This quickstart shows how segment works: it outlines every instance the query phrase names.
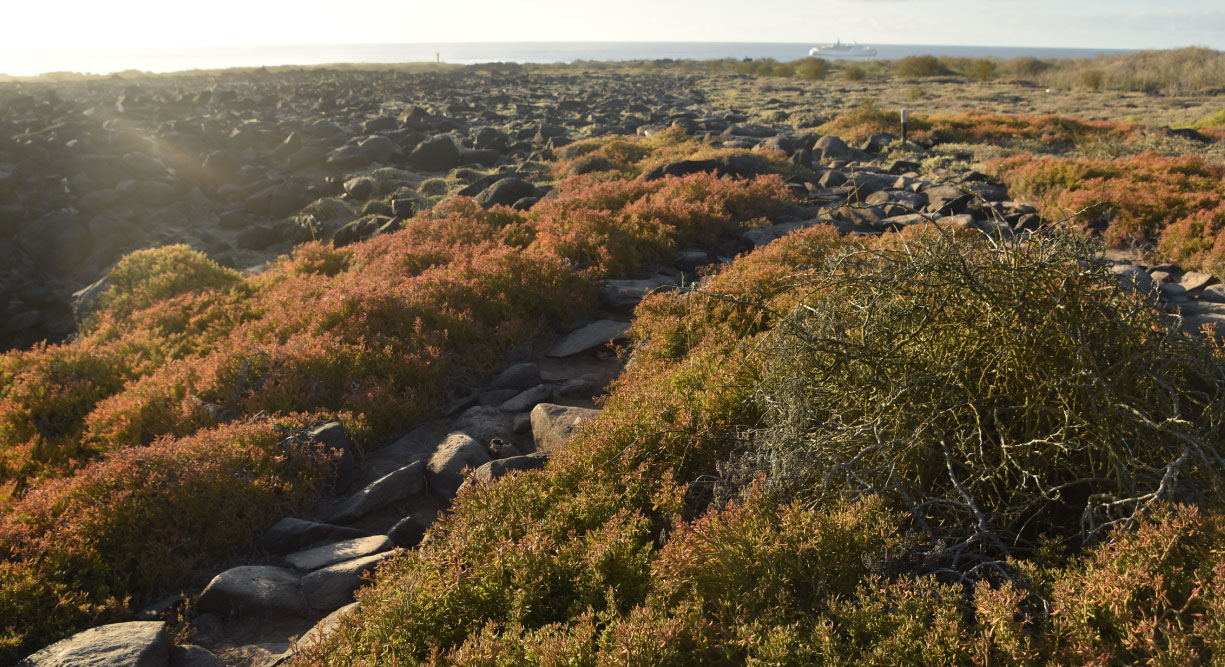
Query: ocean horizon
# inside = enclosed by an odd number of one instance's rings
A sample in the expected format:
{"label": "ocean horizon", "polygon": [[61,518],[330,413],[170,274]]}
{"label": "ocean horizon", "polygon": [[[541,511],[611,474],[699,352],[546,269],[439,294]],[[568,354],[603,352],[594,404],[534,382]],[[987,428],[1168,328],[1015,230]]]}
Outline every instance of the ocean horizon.
{"label": "ocean horizon", "polygon": [[[465,65],[495,62],[538,63],[568,63],[579,61],[685,60],[768,58],[787,61],[808,57],[808,49],[824,41],[805,43],[707,42],[499,42],[308,45],[77,49],[0,49],[0,75],[27,76],[57,72],[104,74],[134,70],[155,73],[268,66],[317,66],[329,64],[389,64],[437,61]],[[1138,49],[1050,48],[1044,47],[878,44],[866,42],[878,51],[875,59],[890,60],[915,55],[1012,58],[1021,57],[1056,58],[1084,58],[1132,52]]]}

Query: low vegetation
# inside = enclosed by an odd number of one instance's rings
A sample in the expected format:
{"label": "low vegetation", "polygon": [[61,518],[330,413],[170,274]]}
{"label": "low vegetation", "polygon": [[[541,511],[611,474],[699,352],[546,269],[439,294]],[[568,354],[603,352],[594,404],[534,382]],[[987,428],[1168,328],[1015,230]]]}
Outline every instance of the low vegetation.
{"label": "low vegetation", "polygon": [[[693,292],[656,296],[640,306],[634,328],[634,363],[612,391],[601,414],[546,468],[466,490],[427,544],[380,569],[377,584],[361,593],[362,609],[330,639],[299,657],[297,664],[384,664],[438,661],[456,664],[886,664],[1198,662],[1225,655],[1222,633],[1225,518],[1215,500],[1225,472],[1217,447],[1225,365],[1217,351],[1185,337],[1092,260],[1093,245],[1066,235],[1002,245],[929,231],[891,242],[863,245],[818,226],[743,258]],[[1161,446],[1140,450],[1127,445],[1151,438]]]}
{"label": "low vegetation", "polygon": [[1175,157],[1148,153],[1124,160],[1061,159],[1049,157],[1017,156],[993,162],[990,168],[1008,185],[1015,196],[1027,197],[1043,205],[1048,217],[1059,218],[1084,211],[1078,218],[1084,222],[1102,229],[1106,242],[1117,247],[1136,245],[1155,249],[1160,257],[1221,276],[1225,276],[1225,174],[1225,166],[1194,155]]}
{"label": "low vegetation", "polygon": [[[181,245],[130,254],[110,272],[111,287],[77,339],[0,356],[0,480],[4,485],[0,523],[0,650],[8,659],[100,620],[120,618],[131,606],[180,584],[191,568],[249,540],[276,515],[308,502],[327,467],[296,463],[304,454],[281,443],[281,419],[303,424],[338,416],[361,444],[371,447],[432,413],[452,383],[477,380],[528,337],[582,314],[593,302],[592,279],[631,275],[689,245],[715,250],[790,198],[778,175],[733,182],[705,174],[646,182],[632,173],[685,148],[675,132],[653,140],[633,139],[600,147],[616,169],[566,178],[557,184],[554,196],[525,213],[501,207],[486,211],[468,198],[456,198],[407,222],[404,230],[340,249],[307,242],[262,275],[246,278]],[[224,529],[208,528],[217,515],[232,515]]]}
{"label": "low vegetation", "polygon": [[[635,313],[631,363],[592,422],[544,468],[465,488],[423,546],[389,561],[336,635],[298,657],[297,664],[1122,664],[1196,664],[1225,660],[1225,466],[1225,352],[1218,344],[1183,334],[1167,314],[1125,289],[1095,257],[1102,242],[1225,276],[1225,167],[1207,143],[1225,136],[1220,112],[1185,122],[1198,136],[1124,122],[973,111],[911,114],[909,140],[930,150],[924,170],[958,152],[1051,218],[1077,223],[1009,242],[927,226],[867,241],[815,225],[709,273],[697,289],[649,296]],[[647,181],[642,174],[667,162],[734,155],[670,129],[655,136],[586,138],[555,150],[553,193],[526,212],[445,196],[457,179],[416,183],[424,210],[398,231],[340,248],[308,241],[258,275],[243,276],[182,245],[131,253],[110,271],[108,289],[74,341],[0,354],[0,664],[92,624],[126,619],[134,607],[183,586],[193,571],[227,557],[277,517],[308,507],[328,481],[330,454],[290,436],[324,420],[338,419],[368,449],[432,414],[454,388],[478,385],[523,341],[587,314],[599,279],[636,276],[686,246],[731,254],[739,234],[792,203],[785,177],[812,174],[775,154],[755,153],[778,174],[741,181],[704,174]],[[942,77],[1162,93],[1216,87],[1220,53],[1191,50],[1072,61],[918,58],[895,62],[651,61],[649,68],[709,68],[743,84],[748,76],[788,79],[776,88],[810,89],[800,80],[909,78],[921,96]],[[868,102],[805,127],[854,142],[898,128],[897,110]],[[358,214],[348,201],[325,198],[303,213],[331,223]],[[402,173],[375,174],[382,196]]]}

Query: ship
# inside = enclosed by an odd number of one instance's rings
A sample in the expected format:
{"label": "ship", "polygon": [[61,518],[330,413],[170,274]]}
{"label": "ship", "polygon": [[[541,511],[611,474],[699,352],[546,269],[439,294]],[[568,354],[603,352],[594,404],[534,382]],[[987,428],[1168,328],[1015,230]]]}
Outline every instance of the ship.
{"label": "ship", "polygon": [[843,44],[839,39],[835,43],[829,44],[824,44],[810,49],[809,54],[811,56],[834,57],[839,58],[868,58],[875,57],[877,53],[876,49],[866,45],[854,44]]}

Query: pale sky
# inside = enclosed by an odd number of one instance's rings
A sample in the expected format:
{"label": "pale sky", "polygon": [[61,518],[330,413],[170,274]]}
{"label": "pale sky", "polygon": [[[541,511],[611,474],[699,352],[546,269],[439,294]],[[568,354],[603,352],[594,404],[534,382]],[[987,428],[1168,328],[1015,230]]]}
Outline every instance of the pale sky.
{"label": "pale sky", "polygon": [[182,3],[171,0],[16,0],[4,2],[0,39],[4,48],[68,48],[515,41],[668,41],[821,42],[838,38],[868,43],[1023,46],[1138,49],[1200,45],[1225,50],[1225,0],[709,0],[701,3],[672,0],[357,0],[208,0]]}

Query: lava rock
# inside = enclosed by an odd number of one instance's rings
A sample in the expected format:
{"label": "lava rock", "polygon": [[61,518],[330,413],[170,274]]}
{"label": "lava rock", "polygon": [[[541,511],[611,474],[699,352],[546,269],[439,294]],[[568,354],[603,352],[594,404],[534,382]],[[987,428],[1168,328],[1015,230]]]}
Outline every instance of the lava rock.
{"label": "lava rock", "polygon": [[339,541],[367,536],[364,532],[354,528],[310,521],[291,517],[284,517],[271,527],[258,541],[260,548],[278,555],[300,550],[311,545],[327,541]]}
{"label": "lava rock", "polygon": [[286,614],[297,615],[304,611],[306,602],[301,589],[299,576],[288,569],[271,566],[239,566],[225,571],[215,576],[201,594],[197,603],[197,609],[201,612],[220,615],[248,615],[257,616]]}
{"label": "lava rock", "polygon": [[344,524],[349,523],[375,511],[404,500],[426,490],[426,481],[424,467],[420,461],[415,461],[376,480],[351,496],[338,506],[329,516],[329,522]]}
{"label": "lava rock", "polygon": [[623,340],[630,327],[629,323],[612,320],[597,320],[572,332],[550,350],[546,356],[557,358],[566,357],[604,346],[611,342]]}
{"label": "lava rock", "polygon": [[598,416],[601,410],[542,403],[535,406],[531,412],[531,426],[536,452],[551,452],[562,448],[579,425]]}
{"label": "lava rock", "polygon": [[447,171],[459,165],[460,157],[459,150],[450,137],[440,136],[421,143],[413,150],[408,159],[409,164],[419,171],[434,172]]}

